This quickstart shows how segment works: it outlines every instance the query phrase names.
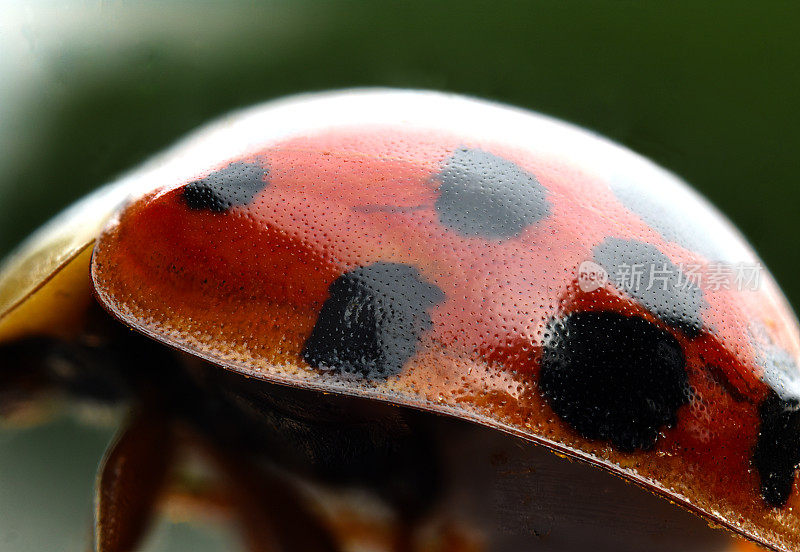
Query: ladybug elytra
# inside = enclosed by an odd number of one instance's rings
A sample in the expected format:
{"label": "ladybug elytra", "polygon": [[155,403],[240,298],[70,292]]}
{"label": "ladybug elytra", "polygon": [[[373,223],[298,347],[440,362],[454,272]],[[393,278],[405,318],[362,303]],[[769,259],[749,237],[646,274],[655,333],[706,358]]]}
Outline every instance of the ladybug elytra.
{"label": "ladybug elytra", "polygon": [[130,405],[131,417],[107,455],[98,480],[95,550],[116,552],[136,547],[162,497],[179,496],[182,466],[196,453],[216,476],[196,505],[219,493],[217,504],[238,521],[249,550],[312,550],[473,551],[486,550],[743,550],[750,545],[710,528],[683,509],[777,551],[800,550],[800,497],[794,475],[800,460],[800,330],[790,306],[754,252],[726,219],[677,177],[618,145],[579,128],[527,111],[453,95],[418,91],[352,90],[284,99],[225,117],[69,209],[20,246],[0,270],[0,357],[3,363],[0,414],[10,416],[47,390],[62,389],[74,397]]}

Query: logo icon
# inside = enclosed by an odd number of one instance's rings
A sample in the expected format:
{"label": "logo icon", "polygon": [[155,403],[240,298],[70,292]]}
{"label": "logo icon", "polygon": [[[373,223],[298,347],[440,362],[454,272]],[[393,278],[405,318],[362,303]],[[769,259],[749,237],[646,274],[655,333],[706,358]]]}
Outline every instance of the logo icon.
{"label": "logo icon", "polygon": [[596,263],[591,261],[584,261],[580,266],[578,270],[578,285],[581,291],[588,293],[592,292],[604,286],[608,283],[609,277],[607,272],[603,267]]}

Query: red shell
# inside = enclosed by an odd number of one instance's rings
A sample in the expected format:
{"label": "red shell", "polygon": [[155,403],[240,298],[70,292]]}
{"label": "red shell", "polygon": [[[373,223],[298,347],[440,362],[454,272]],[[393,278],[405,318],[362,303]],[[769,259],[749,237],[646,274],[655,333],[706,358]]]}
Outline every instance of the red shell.
{"label": "red shell", "polygon": [[[97,241],[91,270],[99,300],[120,319],[152,337],[248,376],[327,391],[365,396],[453,415],[511,432],[624,475],[762,542],[786,551],[800,547],[799,494],[791,473],[788,501],[761,496],[767,474],[754,460],[760,433],[767,431],[769,401],[790,410],[798,390],[800,348],[797,321],[766,270],[753,290],[732,279],[719,287],[712,277],[719,267],[755,266],[758,260],[726,221],[676,178],[627,151],[567,125],[477,102],[439,97],[427,101],[409,93],[412,103],[453,104],[465,117],[495,110],[541,134],[535,138],[544,145],[551,130],[558,145],[539,148],[518,140],[520,128],[503,141],[501,128],[484,140],[479,123],[473,132],[450,128],[433,114],[429,124],[387,120],[328,125],[263,141],[207,171],[144,195],[126,206]],[[592,362],[586,355],[626,355],[606,349],[637,342],[641,333],[579,345],[564,362],[557,348],[575,336],[552,337],[575,313],[601,313],[639,321],[663,343],[678,343],[688,383],[671,420],[655,425],[654,441],[622,446],[623,439],[610,436],[625,420],[608,430],[589,414],[583,427],[566,417],[541,382],[543,363]],[[623,286],[612,270],[643,251],[658,253],[651,258],[684,275],[694,265],[705,278],[689,293],[666,294]],[[610,375],[596,391],[612,398],[631,381],[658,381],[659,351],[653,351],[653,363],[637,361],[639,373]],[[322,358],[347,358],[348,367],[317,361],[308,342],[318,338],[345,351],[323,352]],[[390,112],[401,98],[391,93],[363,93]],[[301,100],[291,105],[293,115],[304,120],[321,108]],[[321,326],[322,316],[352,316],[361,321]],[[601,272],[598,284],[586,279],[588,268]],[[457,189],[446,204],[444,187],[453,182]],[[353,306],[334,304],[340,291]],[[385,275],[364,277],[363,266]],[[530,186],[540,186],[544,195],[530,195]],[[567,382],[586,374],[568,372]]]}

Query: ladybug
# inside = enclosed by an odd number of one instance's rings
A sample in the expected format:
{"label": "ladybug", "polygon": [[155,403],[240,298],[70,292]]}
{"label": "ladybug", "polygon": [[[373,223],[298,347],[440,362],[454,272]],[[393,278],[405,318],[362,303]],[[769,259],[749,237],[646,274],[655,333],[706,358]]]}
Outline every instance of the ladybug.
{"label": "ladybug", "polygon": [[[56,392],[96,404],[128,404],[130,416],[102,463],[96,494],[94,549],[99,552],[134,551],[160,504],[180,504],[188,512],[224,511],[238,524],[247,550],[517,551],[521,550],[708,551],[756,550],[756,543],[777,551],[800,551],[800,493],[795,473],[800,461],[800,333],[795,316],[779,288],[741,235],[721,214],[677,177],[626,149],[580,128],[532,112],[460,96],[424,91],[350,90],[278,100],[223,118],[64,212],[19,247],[0,271],[0,414],[13,421]],[[198,462],[207,467],[202,485],[188,486],[186,473]]]}

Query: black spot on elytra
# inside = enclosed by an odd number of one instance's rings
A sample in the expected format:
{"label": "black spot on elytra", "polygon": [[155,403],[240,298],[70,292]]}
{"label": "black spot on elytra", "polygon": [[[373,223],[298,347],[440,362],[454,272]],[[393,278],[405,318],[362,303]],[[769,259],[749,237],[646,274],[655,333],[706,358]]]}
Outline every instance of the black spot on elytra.
{"label": "black spot on elytra", "polygon": [[512,162],[482,150],[461,148],[447,160],[437,179],[441,182],[440,193],[435,206],[442,223],[464,235],[491,238],[503,238],[517,236],[528,226],[539,221],[549,215],[550,207],[546,197],[547,193],[536,177]]}
{"label": "black spot on elytra", "polygon": [[233,162],[224,168],[214,172],[203,178],[187,184],[183,189],[183,197],[190,209],[198,210],[209,210],[215,212],[223,212],[237,205],[245,205],[251,202],[256,194],[267,186],[268,170],[259,164],[255,163]]}
{"label": "black spot on elytra", "polygon": [[586,438],[607,441],[623,451],[652,448],[662,428],[675,426],[678,408],[688,402],[689,388],[684,355],[678,341],[667,332],[641,318],[624,316],[613,312],[577,312],[551,323],[545,336],[539,386],[555,413]]}
{"label": "black spot on elytra", "polygon": [[791,494],[794,484],[796,471],[800,465],[800,402],[796,399],[785,399],[772,392],[762,403],[759,410],[761,421],[761,426],[752,461],[761,478],[761,494],[766,503],[773,507],[783,507]]}
{"label": "black spot on elytra", "polygon": [[681,330],[689,336],[697,336],[704,325],[700,313],[705,304],[702,291],[696,283],[655,246],[634,240],[615,238],[608,238],[593,249],[594,260],[607,271],[612,282],[622,291],[626,292],[638,301],[654,315],[668,325]]}
{"label": "black spot on elytra", "polygon": [[445,297],[441,290],[423,279],[416,268],[404,264],[380,262],[354,269],[337,278],[330,286],[329,293],[310,336],[303,347],[302,356],[308,364],[323,370],[356,375],[371,379],[383,379],[399,373],[408,359],[415,353],[419,335],[432,325],[428,310]]}

